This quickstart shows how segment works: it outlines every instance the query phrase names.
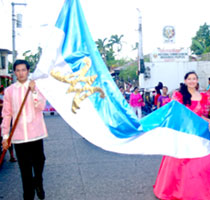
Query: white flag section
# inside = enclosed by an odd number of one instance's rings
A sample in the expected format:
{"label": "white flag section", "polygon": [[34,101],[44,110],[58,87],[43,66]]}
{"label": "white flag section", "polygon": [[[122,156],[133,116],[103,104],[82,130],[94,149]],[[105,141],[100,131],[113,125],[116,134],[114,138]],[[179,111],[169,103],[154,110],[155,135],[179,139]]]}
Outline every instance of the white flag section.
{"label": "white flag section", "polygon": [[128,154],[155,154],[168,155],[180,158],[189,158],[205,156],[210,153],[210,140],[208,127],[208,123],[175,100],[139,121],[127,103],[112,79],[103,61],[91,36],[89,31],[80,5],[79,0],[66,0],[61,11],[47,45],[43,52],[41,59],[32,77],[37,80],[38,88],[67,123],[73,128],[82,136],[90,142],[103,149],[114,152]]}

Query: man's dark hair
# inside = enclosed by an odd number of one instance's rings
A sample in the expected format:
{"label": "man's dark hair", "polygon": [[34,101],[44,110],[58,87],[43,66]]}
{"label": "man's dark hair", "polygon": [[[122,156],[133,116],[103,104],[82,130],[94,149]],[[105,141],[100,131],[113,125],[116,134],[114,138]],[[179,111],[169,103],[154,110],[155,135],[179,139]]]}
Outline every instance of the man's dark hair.
{"label": "man's dark hair", "polygon": [[13,66],[13,71],[17,70],[16,69],[16,66],[20,64],[25,64],[28,71],[30,68],[30,67],[29,63],[25,60],[17,59],[19,60],[16,60]]}
{"label": "man's dark hair", "polygon": [[210,82],[210,77],[208,79]]}

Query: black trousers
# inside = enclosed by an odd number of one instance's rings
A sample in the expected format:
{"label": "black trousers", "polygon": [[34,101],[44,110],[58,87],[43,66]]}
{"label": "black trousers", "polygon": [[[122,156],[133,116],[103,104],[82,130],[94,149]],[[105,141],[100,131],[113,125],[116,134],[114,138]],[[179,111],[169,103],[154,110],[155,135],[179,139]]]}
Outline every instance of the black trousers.
{"label": "black trousers", "polygon": [[44,167],[45,159],[43,143],[43,140],[39,140],[37,141],[32,142],[17,144],[15,144],[15,149],[21,174],[23,190],[23,194],[24,200],[33,200],[35,195],[35,187],[38,186],[42,186],[43,182],[43,178],[42,175]]}

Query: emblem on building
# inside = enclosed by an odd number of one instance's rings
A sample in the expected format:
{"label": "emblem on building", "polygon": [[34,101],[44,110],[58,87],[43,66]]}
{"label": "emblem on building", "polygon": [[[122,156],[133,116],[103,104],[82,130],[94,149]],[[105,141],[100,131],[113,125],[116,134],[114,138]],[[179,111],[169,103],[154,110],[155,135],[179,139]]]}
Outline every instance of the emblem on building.
{"label": "emblem on building", "polygon": [[175,28],[172,26],[165,26],[163,29],[163,34],[164,42],[167,43],[174,43],[175,41]]}

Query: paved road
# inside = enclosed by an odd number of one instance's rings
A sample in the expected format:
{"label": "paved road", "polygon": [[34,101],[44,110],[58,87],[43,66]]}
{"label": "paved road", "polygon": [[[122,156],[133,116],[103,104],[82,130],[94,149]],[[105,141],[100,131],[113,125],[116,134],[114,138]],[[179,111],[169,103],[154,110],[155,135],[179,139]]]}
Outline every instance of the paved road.
{"label": "paved road", "polygon": [[[46,114],[45,119],[48,128],[49,136],[45,141],[45,146],[46,162],[44,174],[44,183],[46,194],[46,200],[156,200],[153,194],[152,189],[159,166],[161,158],[160,156],[123,155],[105,151],[91,144],[76,133],[70,126],[65,123],[59,115],[50,116]],[[17,163],[9,163],[9,154],[7,153],[2,167],[0,170],[0,199],[7,200],[22,200],[22,188],[19,171]]]}

